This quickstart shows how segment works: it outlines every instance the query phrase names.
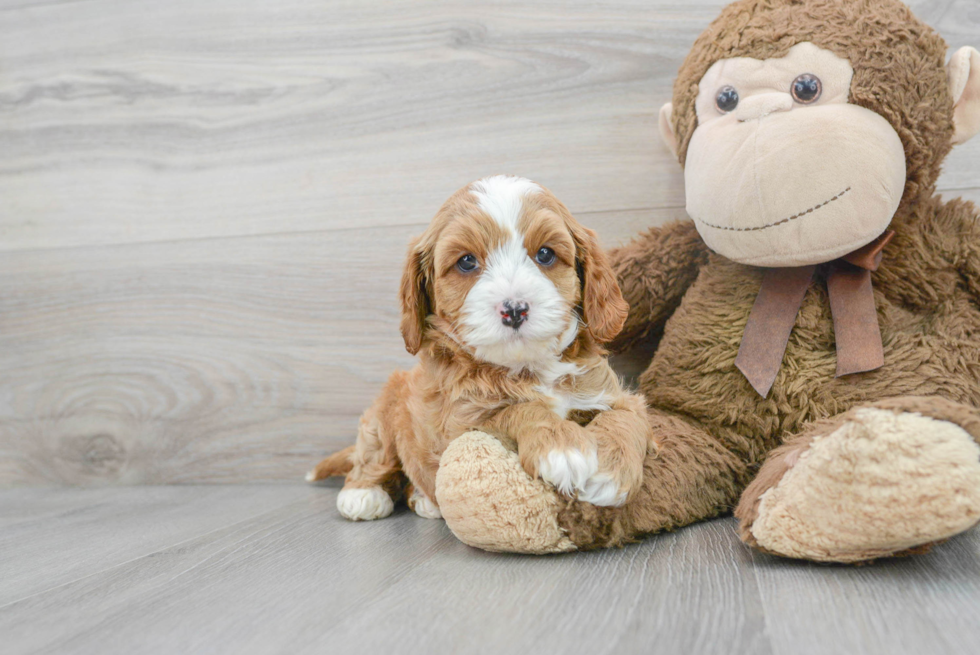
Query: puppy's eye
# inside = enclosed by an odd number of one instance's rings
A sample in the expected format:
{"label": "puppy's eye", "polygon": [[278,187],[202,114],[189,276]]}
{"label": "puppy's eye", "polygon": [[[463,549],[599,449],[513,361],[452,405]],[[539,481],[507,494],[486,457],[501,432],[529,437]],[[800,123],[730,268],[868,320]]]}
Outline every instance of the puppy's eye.
{"label": "puppy's eye", "polygon": [[720,89],[716,96],[716,105],[719,111],[723,113],[729,113],[738,107],[739,100],[739,95],[736,89],[731,86],[725,86]]}
{"label": "puppy's eye", "polygon": [[802,104],[809,104],[815,102],[820,96],[822,92],[822,84],[819,78],[811,74],[803,74],[796,78],[791,87],[791,94],[796,101]]}
{"label": "puppy's eye", "polygon": [[472,272],[478,268],[478,262],[475,256],[471,254],[466,254],[457,261],[456,266],[461,272],[466,273]]}
{"label": "puppy's eye", "polygon": [[538,250],[535,258],[538,263],[543,266],[550,266],[555,262],[556,256],[555,252],[551,249],[547,247],[543,247]]}

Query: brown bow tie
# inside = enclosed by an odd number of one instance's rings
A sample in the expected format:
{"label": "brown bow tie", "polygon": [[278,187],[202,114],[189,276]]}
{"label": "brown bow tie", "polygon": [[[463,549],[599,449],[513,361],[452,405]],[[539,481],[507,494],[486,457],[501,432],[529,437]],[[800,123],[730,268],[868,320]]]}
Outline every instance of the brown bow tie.
{"label": "brown bow tie", "polygon": [[[883,350],[871,282],[871,272],[877,270],[882,258],[882,250],[895,234],[890,230],[869,244],[830,264],[827,285],[833,320],[837,354],[837,377],[877,369],[884,365]],[[767,397],[778,372],[805,293],[811,281],[816,265],[790,268],[770,268],[765,271],[761,288],[747,322],[735,364],[761,396]]]}

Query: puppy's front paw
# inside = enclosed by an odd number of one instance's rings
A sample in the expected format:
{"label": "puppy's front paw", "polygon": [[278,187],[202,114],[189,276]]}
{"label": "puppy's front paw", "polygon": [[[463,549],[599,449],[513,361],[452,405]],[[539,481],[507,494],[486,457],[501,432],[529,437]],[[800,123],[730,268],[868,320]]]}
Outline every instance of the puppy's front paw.
{"label": "puppy's front paw", "polygon": [[656,444],[646,415],[641,409],[630,413],[621,411],[599,416],[587,429],[597,444],[598,462],[598,472],[591,477],[577,498],[598,506],[620,506],[626,503],[627,499],[640,490],[643,483],[643,466],[648,454],[656,451]]}
{"label": "puppy's front paw", "polygon": [[538,470],[540,477],[554,486],[561,493],[598,506],[621,506],[626,502],[629,491],[613,474],[599,471],[599,460],[595,450],[583,452],[577,449],[554,451],[539,459]]}
{"label": "puppy's front paw", "polygon": [[518,444],[518,450],[523,467],[531,477],[538,477],[551,484],[561,493],[571,496],[584,487],[585,483],[598,469],[598,460],[596,444],[581,426],[570,421],[562,421],[555,426],[523,435]]}
{"label": "puppy's front paw", "polygon": [[611,473],[597,472],[588,479],[578,495],[577,499],[598,506],[623,506],[629,494],[629,488],[623,486]]}
{"label": "puppy's front paw", "polygon": [[345,488],[340,491],[337,500],[337,506],[341,515],[350,520],[356,521],[380,519],[388,516],[393,512],[394,506],[392,499],[382,488],[377,486],[368,488]]}
{"label": "puppy's front paw", "polygon": [[584,491],[589,481],[598,471],[598,458],[595,450],[591,449],[584,452],[576,447],[563,450],[554,450],[539,458],[537,464],[538,473],[541,478],[554,486],[561,493],[572,497],[578,491]]}
{"label": "puppy's front paw", "polygon": [[645,449],[635,451],[621,443],[611,444],[600,442],[597,472],[589,478],[578,498],[598,506],[622,506],[631,494],[640,489],[643,479],[643,464],[646,453]]}
{"label": "puppy's front paw", "polygon": [[600,506],[617,506],[623,504],[631,490],[629,476],[618,468],[620,457],[610,456],[608,444],[600,444],[582,427],[566,420],[560,429],[537,439],[526,437],[519,445],[519,452],[524,469],[533,477],[538,477],[554,486],[561,494]]}

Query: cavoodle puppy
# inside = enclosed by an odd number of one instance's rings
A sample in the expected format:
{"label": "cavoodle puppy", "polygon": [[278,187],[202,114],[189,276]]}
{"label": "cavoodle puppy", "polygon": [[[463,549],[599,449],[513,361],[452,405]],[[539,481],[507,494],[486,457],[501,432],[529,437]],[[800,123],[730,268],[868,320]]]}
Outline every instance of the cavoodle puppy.
{"label": "cavoodle puppy", "polygon": [[355,521],[386,517],[402,497],[420,517],[439,518],[435,484],[440,457],[450,441],[471,429],[483,429],[515,447],[527,472],[552,484],[563,493],[597,505],[621,505],[641,484],[643,460],[654,442],[643,398],[624,389],[608,364],[601,346],[621,331],[628,309],[594,233],[580,225],[550,192],[527,179],[499,176],[481,180],[461,189],[443,205],[424,234],[411,243],[401,285],[401,331],[408,351],[420,357],[413,370],[394,372],[375,403],[362,415],[356,444],[323,460],[306,478],[311,481],[347,474],[337,502],[340,514]]}

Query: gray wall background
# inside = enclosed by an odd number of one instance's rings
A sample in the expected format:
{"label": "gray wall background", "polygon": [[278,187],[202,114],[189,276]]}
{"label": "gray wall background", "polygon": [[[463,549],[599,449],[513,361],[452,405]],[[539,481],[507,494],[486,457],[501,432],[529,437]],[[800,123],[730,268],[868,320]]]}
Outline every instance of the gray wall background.
{"label": "gray wall background", "polygon": [[[658,141],[657,114],[684,54],[724,1],[493,2],[178,0],[0,1],[0,486],[63,483],[86,485],[297,480],[322,454],[352,442],[358,417],[393,368],[412,365],[398,337],[396,291],[405,246],[455,188],[498,171],[524,175],[549,187],[610,246],[648,226],[685,215],[682,171]],[[973,0],[916,0],[912,8],[955,47],[980,44],[980,6]],[[953,152],[940,185],[945,194],[980,200],[979,139]]]}

